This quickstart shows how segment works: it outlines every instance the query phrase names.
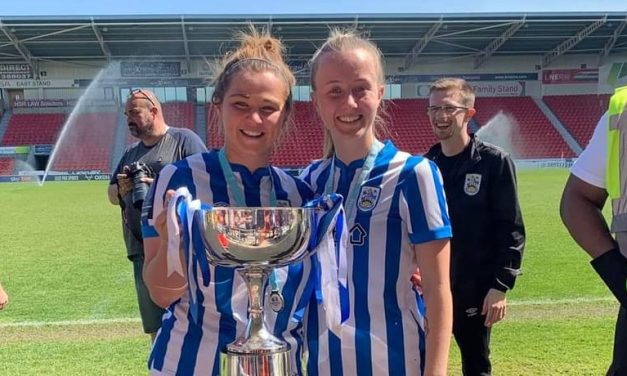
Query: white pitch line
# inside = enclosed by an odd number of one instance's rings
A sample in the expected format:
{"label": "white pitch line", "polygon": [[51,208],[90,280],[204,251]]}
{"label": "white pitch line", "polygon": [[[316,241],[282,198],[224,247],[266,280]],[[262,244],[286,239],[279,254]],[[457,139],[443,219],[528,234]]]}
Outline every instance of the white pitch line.
{"label": "white pitch line", "polygon": [[49,321],[26,321],[18,322],[0,323],[0,328],[19,327],[33,327],[56,326],[65,326],[98,325],[120,324],[127,323],[140,323],[140,318],[108,318],[106,319],[87,319],[71,320]]}
{"label": "white pitch line", "polygon": [[[28,321],[16,322],[0,323],[0,328],[21,327],[34,327],[57,326],[108,325],[112,324],[135,323],[140,323],[140,318],[108,318],[104,319],[91,319],[71,320],[49,321]],[[545,306],[569,304],[575,304],[616,301],[614,297],[587,297],[560,299],[517,300],[510,300],[508,304],[512,306],[529,306],[540,305]]]}

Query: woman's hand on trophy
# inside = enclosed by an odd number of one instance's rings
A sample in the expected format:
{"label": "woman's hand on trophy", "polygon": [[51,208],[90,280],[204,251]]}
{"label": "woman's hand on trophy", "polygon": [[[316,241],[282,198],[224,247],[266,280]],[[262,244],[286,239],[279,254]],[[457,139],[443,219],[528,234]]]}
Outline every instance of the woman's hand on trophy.
{"label": "woman's hand on trophy", "polygon": [[[178,242],[179,253],[170,254],[168,247],[169,240],[169,234],[167,221],[168,217],[168,208],[170,201],[174,199],[175,191],[169,190],[166,194],[163,209],[154,217],[154,229],[158,233],[159,237],[144,237],[144,243],[145,259],[143,272],[144,280],[147,286],[153,301],[159,306],[166,309],[170,304],[180,298],[187,290],[187,278],[185,268],[181,267],[184,263],[184,257],[182,249],[182,242]],[[180,220],[177,215],[177,219],[180,229]],[[171,270],[176,270],[178,273],[171,273]]]}

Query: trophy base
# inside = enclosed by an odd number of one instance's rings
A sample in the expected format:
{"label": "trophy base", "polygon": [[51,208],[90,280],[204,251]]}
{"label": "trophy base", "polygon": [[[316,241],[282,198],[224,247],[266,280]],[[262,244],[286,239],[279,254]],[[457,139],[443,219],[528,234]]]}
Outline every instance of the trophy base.
{"label": "trophy base", "polygon": [[292,372],[290,360],[290,349],[276,353],[258,354],[246,354],[227,352],[229,353],[221,352],[221,376],[292,376]]}

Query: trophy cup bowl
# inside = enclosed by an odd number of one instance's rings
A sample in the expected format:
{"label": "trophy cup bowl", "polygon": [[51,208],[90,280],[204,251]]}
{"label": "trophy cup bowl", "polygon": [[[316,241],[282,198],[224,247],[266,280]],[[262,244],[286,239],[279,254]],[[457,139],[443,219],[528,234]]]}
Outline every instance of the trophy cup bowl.
{"label": "trophy cup bowl", "polygon": [[222,354],[221,375],[292,375],[289,344],[275,337],[266,328],[263,313],[266,282],[273,268],[286,266],[299,261],[307,255],[311,232],[311,208],[271,207],[246,208],[242,207],[214,207],[209,210],[201,210],[195,214],[200,215],[201,235],[209,262],[215,265],[237,268],[247,285],[249,301],[249,316],[244,333],[226,347]]}

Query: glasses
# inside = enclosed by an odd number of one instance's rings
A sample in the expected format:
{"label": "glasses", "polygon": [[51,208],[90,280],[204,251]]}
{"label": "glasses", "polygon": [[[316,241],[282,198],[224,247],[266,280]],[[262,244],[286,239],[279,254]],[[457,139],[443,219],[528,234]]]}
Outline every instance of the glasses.
{"label": "glasses", "polygon": [[470,109],[468,107],[449,105],[444,105],[440,106],[428,106],[427,109],[427,113],[430,115],[434,115],[438,113],[439,111],[443,111],[445,114],[450,115],[454,114],[456,111],[461,110],[466,110]]}
{"label": "glasses", "polygon": [[143,91],[140,89],[134,89],[132,90],[131,90],[128,97],[130,98],[136,95],[141,95],[140,99],[145,99],[149,101],[155,108],[156,106],[156,105],[153,101],[148,95],[148,94]]}

